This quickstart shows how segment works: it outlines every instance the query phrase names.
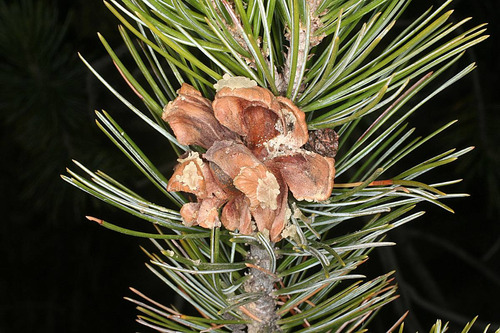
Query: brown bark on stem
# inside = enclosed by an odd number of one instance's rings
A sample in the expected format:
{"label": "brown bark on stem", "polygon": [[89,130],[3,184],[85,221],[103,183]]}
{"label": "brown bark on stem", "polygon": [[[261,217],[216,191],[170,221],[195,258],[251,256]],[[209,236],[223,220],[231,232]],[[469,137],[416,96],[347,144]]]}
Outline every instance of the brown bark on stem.
{"label": "brown bark on stem", "polygon": [[262,297],[256,301],[246,305],[245,307],[253,316],[259,320],[252,319],[252,323],[247,325],[247,333],[263,333],[282,332],[277,323],[279,317],[276,311],[276,299],[272,294],[276,280],[276,277],[268,273],[271,269],[271,259],[268,252],[264,248],[254,245],[250,245],[250,258],[256,267],[250,267],[249,272],[250,278],[245,282],[244,287],[245,291],[249,293],[262,293]]}

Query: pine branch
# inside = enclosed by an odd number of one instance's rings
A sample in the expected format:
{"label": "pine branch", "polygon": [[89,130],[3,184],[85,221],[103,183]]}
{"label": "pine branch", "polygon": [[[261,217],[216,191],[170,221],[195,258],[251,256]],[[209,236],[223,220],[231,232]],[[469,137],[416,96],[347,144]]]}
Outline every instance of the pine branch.
{"label": "pine branch", "polygon": [[[440,181],[429,185],[418,180],[421,175],[455,160],[472,149],[451,149],[421,162],[405,163],[417,148],[424,147],[455,122],[448,122],[426,136],[413,138],[414,129],[407,129],[408,119],[431,98],[475,69],[473,63],[449,79],[442,79],[467,49],[486,39],[482,25],[457,33],[467,20],[448,24],[451,12],[443,12],[450,1],[433,11],[429,10],[398,36],[391,35],[396,22],[410,2],[405,0],[344,1],[257,0],[253,1],[195,0],[113,0],[104,3],[123,25],[118,29],[143,79],[135,78],[102,36],[98,36],[122,77],[151,116],[125,99],[82,58],[85,64],[123,103],[169,142],[180,159],[170,179],[164,176],[120,125],[106,112],[97,112],[97,125],[161,193],[180,209],[173,209],[151,202],[101,171],[93,172],[75,161],[85,176],[70,170],[63,179],[86,192],[154,225],[157,233],[126,229],[95,217],[88,218],[119,233],[150,238],[159,254],[144,251],[151,260],[147,267],[198,312],[197,316],[183,314],[135,292],[149,303],[133,300],[141,314],[137,321],[160,332],[182,331],[221,332],[318,332],[362,330],[379,309],[397,297],[390,273],[368,281],[354,271],[367,261],[370,250],[395,244],[383,241],[386,233],[423,215],[414,207],[425,200],[452,212],[441,200],[465,195],[445,193],[442,188],[458,181]],[[360,229],[339,235],[336,231],[354,221],[360,222]],[[443,81],[426,94],[425,90],[438,79]],[[390,175],[396,164],[403,171]],[[432,332],[445,331],[437,323]]]}

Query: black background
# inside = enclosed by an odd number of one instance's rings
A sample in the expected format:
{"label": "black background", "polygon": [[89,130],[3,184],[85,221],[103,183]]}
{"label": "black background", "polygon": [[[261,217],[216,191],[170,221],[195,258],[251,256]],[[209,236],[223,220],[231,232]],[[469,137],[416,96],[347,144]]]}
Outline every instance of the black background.
{"label": "black background", "polygon": [[[117,22],[100,0],[38,1],[41,5],[56,11],[51,13],[55,31],[67,21],[68,29],[55,53],[49,53],[44,61],[37,59],[41,45],[29,46],[29,40],[36,40],[36,32],[28,38],[21,28],[30,24],[19,19],[16,24],[3,24],[0,60],[0,103],[2,129],[0,247],[0,333],[33,332],[124,332],[148,331],[134,322],[136,311],[122,296],[133,296],[127,287],[132,286],[164,303],[176,302],[175,296],[143,265],[147,259],[138,246],[151,247],[150,242],[107,231],[85,219],[84,215],[94,215],[121,225],[131,225],[146,231],[147,226],[86,196],[62,181],[59,177],[71,163],[72,158],[81,161],[91,169],[101,169],[145,194],[149,191],[141,176],[130,172],[134,168],[95,127],[93,109],[109,110],[166,174],[173,164],[168,145],[111,95],[83,66],[75,53],[80,52],[110,81],[135,101],[118,75],[96,36],[99,30],[120,54],[126,53],[116,28]],[[428,204],[421,207],[428,212],[422,218],[390,234],[389,239],[398,243],[394,249],[376,249],[361,270],[371,278],[394,269],[402,297],[384,310],[373,324],[372,331],[386,331],[408,308],[407,331],[428,331],[436,318],[455,322],[454,330],[468,320],[479,314],[478,330],[487,322],[500,323],[500,242],[499,149],[500,113],[498,49],[500,34],[497,20],[500,10],[496,0],[482,1],[462,1],[453,2],[453,21],[472,16],[468,27],[489,21],[488,32],[492,37],[467,53],[453,71],[473,61],[479,64],[474,72],[427,104],[411,120],[421,135],[429,133],[450,120],[459,119],[459,123],[433,145],[438,153],[453,147],[477,146],[475,150],[452,165],[431,173],[432,180],[465,178],[453,191],[470,193],[471,197],[447,201],[457,213],[453,215]],[[399,24],[404,25],[430,5],[441,1],[414,1]],[[3,0],[2,10],[13,4]],[[33,25],[30,32],[44,30]]]}

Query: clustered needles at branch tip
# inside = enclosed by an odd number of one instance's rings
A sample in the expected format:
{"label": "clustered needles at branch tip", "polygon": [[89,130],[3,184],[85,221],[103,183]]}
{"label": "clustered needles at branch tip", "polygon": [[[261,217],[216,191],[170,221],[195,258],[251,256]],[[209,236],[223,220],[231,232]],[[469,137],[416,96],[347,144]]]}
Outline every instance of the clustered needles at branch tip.
{"label": "clustered needles at branch tip", "polygon": [[[263,56],[270,69],[274,74],[275,85],[280,95],[285,95],[287,88],[290,83],[292,87],[292,91],[302,92],[305,87],[301,81],[301,75],[294,74],[294,82],[289,83],[293,71],[295,73],[300,73],[307,70],[306,63],[312,56],[309,51],[319,44],[327,36],[323,33],[318,35],[317,32],[323,25],[321,18],[322,13],[316,13],[321,2],[320,0],[315,0],[306,2],[308,18],[302,18],[299,23],[297,31],[298,37],[298,44],[296,52],[296,63],[293,65],[292,52],[289,48],[287,52],[283,51],[284,61],[282,68],[278,68],[270,62],[269,58],[272,51],[270,46],[264,47],[261,36],[255,40],[257,47]],[[223,0],[224,6],[231,18],[232,24],[225,22],[226,27],[236,42],[245,50],[250,52],[250,47],[247,40],[244,36],[246,33],[243,27],[240,16],[234,9],[230,2]],[[292,32],[290,26],[285,26],[284,36],[290,46],[292,45]],[[255,59],[241,56],[250,67],[255,68]],[[215,4],[213,8],[218,8]],[[306,20],[310,23],[305,24]]]}

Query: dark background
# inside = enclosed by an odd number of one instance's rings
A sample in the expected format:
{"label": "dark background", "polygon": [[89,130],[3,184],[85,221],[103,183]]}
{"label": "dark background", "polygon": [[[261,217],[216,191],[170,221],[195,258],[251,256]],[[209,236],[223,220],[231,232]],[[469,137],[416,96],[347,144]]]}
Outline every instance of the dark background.
{"label": "dark background", "polygon": [[[135,308],[122,297],[133,295],[127,288],[132,286],[162,302],[173,303],[176,297],[143,265],[147,259],[138,246],[151,247],[150,243],[103,229],[85,219],[84,215],[94,215],[118,224],[139,223],[80,192],[62,181],[59,177],[75,158],[93,170],[100,169],[144,193],[149,190],[132,166],[95,126],[93,110],[107,109],[163,170],[169,170],[171,161],[167,145],[108,92],[83,65],[75,53],[81,52],[98,71],[131,99],[136,101],[119,77],[98,40],[95,32],[100,31],[120,55],[127,53],[116,29],[117,21],[99,0],[47,1],[0,1],[0,100],[1,124],[0,203],[2,211],[0,221],[0,333],[33,332],[124,332],[148,331],[134,322]],[[471,197],[446,202],[457,212],[453,215],[432,206],[422,206],[428,213],[421,218],[390,234],[389,238],[399,244],[393,249],[377,249],[362,269],[370,277],[395,269],[402,297],[384,310],[372,326],[373,332],[386,331],[407,309],[412,310],[406,322],[407,332],[428,331],[434,320],[440,318],[457,323],[453,330],[479,314],[478,332],[487,322],[500,323],[500,206],[499,183],[500,153],[498,148],[500,127],[499,60],[500,29],[496,20],[500,12],[500,6],[496,0],[482,1],[463,0],[452,3],[454,21],[470,16],[475,17],[467,27],[489,21],[488,33],[493,37],[466,53],[462,62],[449,72],[457,72],[468,63],[476,61],[479,67],[471,74],[423,107],[411,121],[422,136],[454,118],[461,121],[434,143],[437,152],[474,145],[476,149],[452,165],[432,173],[432,180],[465,179],[462,183],[453,187],[453,191],[470,193]],[[399,24],[404,25],[430,5],[441,1],[415,1]]]}

